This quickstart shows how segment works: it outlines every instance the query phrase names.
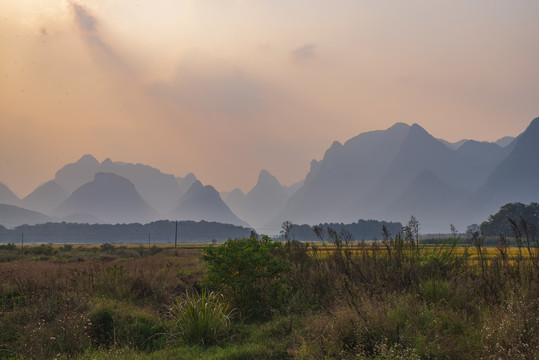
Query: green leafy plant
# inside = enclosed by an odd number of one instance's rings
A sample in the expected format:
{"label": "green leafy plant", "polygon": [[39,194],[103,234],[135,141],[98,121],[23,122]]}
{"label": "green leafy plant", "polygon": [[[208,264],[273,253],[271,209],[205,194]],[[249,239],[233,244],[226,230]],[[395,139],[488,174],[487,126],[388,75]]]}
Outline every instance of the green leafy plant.
{"label": "green leafy plant", "polygon": [[234,306],[238,308],[244,317],[253,320],[258,320],[266,318],[270,315],[272,309],[279,309],[287,299],[287,287],[285,279],[285,275],[288,268],[288,263],[284,258],[284,248],[280,242],[274,241],[266,236],[258,238],[255,234],[248,238],[229,240],[220,246],[211,245],[203,249],[203,258],[207,266],[206,284],[210,287],[216,288],[231,300]]}

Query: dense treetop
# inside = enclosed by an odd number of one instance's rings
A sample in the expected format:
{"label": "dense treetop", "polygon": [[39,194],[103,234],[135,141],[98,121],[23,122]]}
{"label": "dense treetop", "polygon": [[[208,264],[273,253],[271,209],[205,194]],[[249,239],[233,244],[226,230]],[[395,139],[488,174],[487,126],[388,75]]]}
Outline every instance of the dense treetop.
{"label": "dense treetop", "polygon": [[539,224],[539,203],[532,202],[528,205],[518,202],[514,203],[509,203],[502,206],[498,212],[490,216],[487,221],[483,222],[480,227],[481,233],[485,236],[496,236],[501,235],[508,236],[512,236],[513,234],[509,220],[512,219],[518,222],[521,217],[529,223],[533,223],[537,227]]}

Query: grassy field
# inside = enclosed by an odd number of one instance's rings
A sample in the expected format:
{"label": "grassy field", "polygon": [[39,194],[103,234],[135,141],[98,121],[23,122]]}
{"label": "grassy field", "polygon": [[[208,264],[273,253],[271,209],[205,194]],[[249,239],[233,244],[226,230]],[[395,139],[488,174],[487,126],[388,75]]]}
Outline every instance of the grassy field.
{"label": "grassy field", "polygon": [[502,240],[497,248],[459,246],[453,239],[435,246],[420,246],[398,236],[377,242],[342,242],[336,236],[322,244],[278,243],[266,238],[232,240],[220,246],[183,245],[175,249],[162,246],[59,246],[45,245],[18,247],[0,244],[0,359],[346,359],[539,359],[539,252],[535,246],[507,247]]}

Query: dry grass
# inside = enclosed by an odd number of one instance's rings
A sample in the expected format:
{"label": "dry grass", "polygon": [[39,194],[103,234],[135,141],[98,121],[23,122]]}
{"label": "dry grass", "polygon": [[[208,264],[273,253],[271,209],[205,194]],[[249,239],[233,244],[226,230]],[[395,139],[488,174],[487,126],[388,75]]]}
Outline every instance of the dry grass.
{"label": "dry grass", "polygon": [[15,250],[5,256],[19,256],[10,262],[0,262],[0,358],[110,358],[251,358],[255,357],[313,359],[337,358],[350,359],[539,359],[539,271],[526,248],[494,248],[457,246],[452,244],[418,247],[401,239],[388,239],[386,243],[356,243],[350,247],[326,243],[326,246],[291,243],[277,256],[288,264],[282,286],[282,306],[272,308],[271,318],[258,323],[243,323],[239,316],[230,323],[230,332],[218,348],[180,348],[166,343],[166,336],[175,330],[167,314],[170,305],[185,293],[193,294],[202,290],[206,267],[200,260],[200,246],[176,248],[146,248],[124,246],[55,248],[29,247],[22,252]]}

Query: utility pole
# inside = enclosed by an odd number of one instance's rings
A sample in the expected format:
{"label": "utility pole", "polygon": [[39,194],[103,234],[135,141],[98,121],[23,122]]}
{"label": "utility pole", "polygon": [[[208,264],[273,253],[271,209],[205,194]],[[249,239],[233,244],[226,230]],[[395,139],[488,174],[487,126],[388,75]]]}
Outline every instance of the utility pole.
{"label": "utility pole", "polygon": [[23,249],[24,243],[24,233],[21,233],[21,250]]}
{"label": "utility pole", "polygon": [[176,221],[175,224],[175,243],[174,247],[176,250],[177,246],[177,242],[178,228],[178,221]]}

